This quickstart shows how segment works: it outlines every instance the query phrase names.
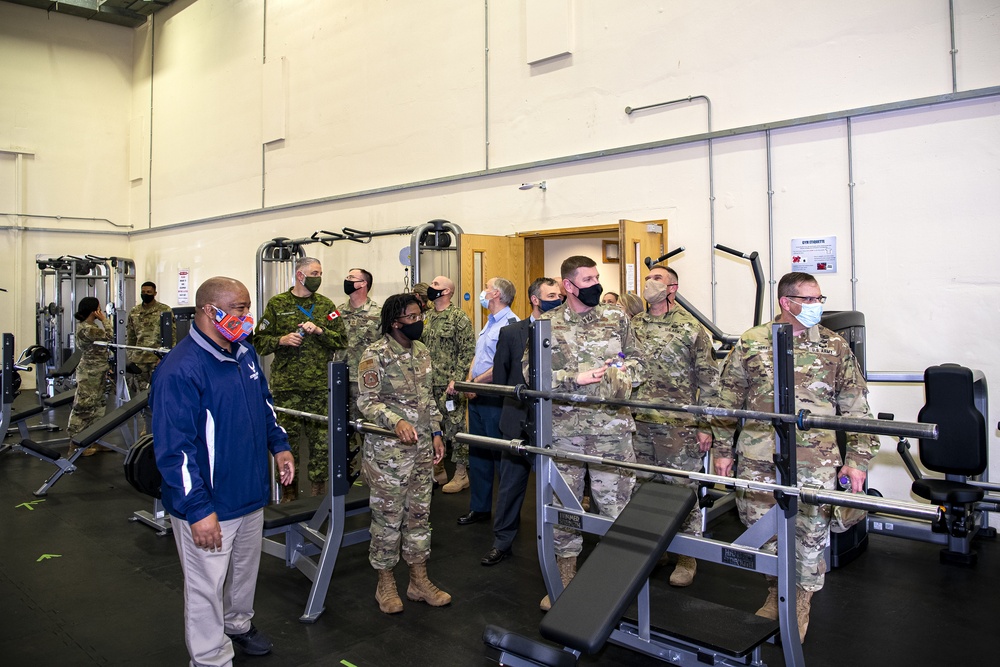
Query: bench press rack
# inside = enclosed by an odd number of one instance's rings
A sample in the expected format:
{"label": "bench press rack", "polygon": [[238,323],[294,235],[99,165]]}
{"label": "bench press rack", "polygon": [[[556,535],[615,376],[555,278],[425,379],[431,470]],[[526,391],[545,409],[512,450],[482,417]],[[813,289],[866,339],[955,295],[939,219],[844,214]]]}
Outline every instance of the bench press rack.
{"label": "bench press rack", "polygon": [[328,441],[329,471],[328,490],[326,496],[305,498],[282,504],[273,504],[264,508],[264,524],[262,553],[283,559],[287,567],[297,569],[312,582],[304,611],[299,620],[303,623],[315,623],[325,610],[325,601],[340,548],[370,541],[369,525],[348,531],[344,527],[347,518],[367,513],[369,509],[369,493],[367,487],[353,487],[355,476],[350,473],[348,455],[348,430],[396,435],[374,425],[348,421],[347,409],[348,391],[348,372],[346,362],[331,362],[328,366],[329,397],[328,402],[329,417],[275,406],[275,410],[299,417],[328,423]]}
{"label": "bench press rack", "polygon": [[[784,663],[790,667],[804,664],[795,613],[795,519],[798,501],[814,504],[832,503],[902,516],[923,518],[943,526],[947,518],[941,507],[894,501],[858,494],[795,486],[795,428],[826,428],[878,434],[902,434],[931,439],[938,437],[936,425],[849,418],[794,412],[794,361],[791,326],[774,324],[775,413],[599,398],[551,391],[550,322],[540,319],[533,327],[530,349],[533,388],[456,383],[456,390],[534,400],[535,445],[459,433],[457,440],[468,444],[536,454],[537,520],[538,551],[545,585],[553,605],[540,626],[541,635],[566,647],[563,651],[490,625],[483,637],[489,651],[505,665],[528,667],[574,665],[580,653],[592,653],[609,641],[674,664],[762,665],[761,645],[780,632]],[[696,414],[770,421],[776,429],[776,485],[551,450],[552,399],[578,403],[603,403],[687,412]],[[689,502],[673,488],[669,494],[647,482],[634,494],[641,506],[660,495],[666,504],[659,513],[627,506],[617,520],[585,512],[555,467],[553,457],[684,477],[707,483],[774,493],[778,502],[769,512],[732,543],[677,533],[678,522],[666,522],[656,515],[673,513],[683,518],[694,499],[691,490]],[[779,619],[776,623],[751,613],[701,601],[682,594],[672,594],[670,627],[654,627],[651,618],[649,575],[662,553],[661,542],[668,544],[670,552],[778,577]],[[594,550],[564,592],[555,561],[553,533],[556,524],[607,537]],[[627,580],[600,567],[601,562],[630,563]],[[638,600],[638,619],[622,618],[634,598]],[[761,549],[775,535],[777,539],[776,555]]]}

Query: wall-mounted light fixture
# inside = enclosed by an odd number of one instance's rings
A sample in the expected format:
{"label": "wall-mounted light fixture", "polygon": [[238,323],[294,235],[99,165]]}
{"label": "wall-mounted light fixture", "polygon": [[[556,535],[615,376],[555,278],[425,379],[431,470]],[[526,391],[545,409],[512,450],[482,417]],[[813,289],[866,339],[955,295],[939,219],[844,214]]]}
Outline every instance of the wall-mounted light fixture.
{"label": "wall-mounted light fixture", "polygon": [[547,186],[546,181],[541,181],[536,183],[522,183],[519,187],[520,190],[529,190],[537,187],[538,188],[544,191],[547,190]]}

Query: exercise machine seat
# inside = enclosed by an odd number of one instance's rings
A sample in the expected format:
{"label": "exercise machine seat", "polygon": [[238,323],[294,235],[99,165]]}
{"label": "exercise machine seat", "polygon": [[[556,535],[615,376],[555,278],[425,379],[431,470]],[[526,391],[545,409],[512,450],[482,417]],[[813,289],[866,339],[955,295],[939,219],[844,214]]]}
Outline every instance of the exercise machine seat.
{"label": "exercise machine seat", "polygon": [[630,501],[544,618],[539,631],[543,638],[591,655],[601,648],[647,581],[653,569],[695,504],[696,496],[692,490],[682,486],[645,482],[632,496]]}
{"label": "exercise machine seat", "polygon": [[[920,439],[920,462],[931,471],[963,477],[980,475],[988,465],[988,445],[984,415],[975,407],[974,378],[971,370],[956,364],[944,364],[927,368],[924,375],[926,403],[917,415],[920,422],[938,424],[938,439]],[[982,500],[984,490],[960,481],[944,479],[919,479],[913,483],[912,490],[917,495],[935,502],[954,504],[967,504]]]}
{"label": "exercise machine seat", "polygon": [[937,504],[951,504],[956,505],[976,503],[984,498],[984,489],[969,484],[943,479],[924,479],[914,480],[911,488],[916,495]]}
{"label": "exercise machine seat", "polygon": [[510,653],[538,665],[549,667],[574,667],[577,663],[577,657],[573,654],[557,647],[542,643],[512,632],[494,625],[487,625],[484,631],[483,640],[486,645],[499,651]]}

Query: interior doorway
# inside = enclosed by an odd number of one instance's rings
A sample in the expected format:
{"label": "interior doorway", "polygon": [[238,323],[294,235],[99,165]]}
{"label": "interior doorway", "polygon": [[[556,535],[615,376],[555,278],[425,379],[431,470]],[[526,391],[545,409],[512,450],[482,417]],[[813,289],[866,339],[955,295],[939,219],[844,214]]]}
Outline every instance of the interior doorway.
{"label": "interior doorway", "polygon": [[575,254],[590,256],[597,264],[604,291],[640,294],[646,258],[658,259],[663,253],[667,243],[667,219],[647,221],[620,220],[616,224],[520,232],[517,236],[524,237],[525,267],[529,280],[542,275],[559,279],[559,266],[565,258]]}

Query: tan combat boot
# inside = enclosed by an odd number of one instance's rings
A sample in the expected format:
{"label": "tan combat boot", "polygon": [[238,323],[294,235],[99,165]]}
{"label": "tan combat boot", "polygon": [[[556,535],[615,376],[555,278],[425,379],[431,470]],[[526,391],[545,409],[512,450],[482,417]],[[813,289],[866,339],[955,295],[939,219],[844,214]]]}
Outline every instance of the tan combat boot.
{"label": "tan combat boot", "polygon": [[773,620],[778,620],[778,599],[777,582],[776,578],[771,577],[767,577],[768,583],[768,595],[762,607],[755,612],[755,615]]}
{"label": "tan combat boot", "polygon": [[380,610],[384,613],[389,614],[395,614],[403,611],[403,604],[398,594],[395,581],[392,570],[377,570],[378,576],[378,583],[375,598],[379,605]]}
{"label": "tan combat boot", "polygon": [[691,585],[697,568],[697,560],[688,556],[679,556],[678,561],[674,570],[669,579],[669,585],[677,587],[685,587]]}
{"label": "tan combat boot", "polygon": [[[562,584],[564,589],[574,577],[576,573],[577,557],[558,557],[556,558]],[[548,594],[540,601],[540,610],[547,611],[551,609],[552,604]]]}
{"label": "tan combat boot", "polygon": [[327,486],[326,482],[319,482],[313,481],[311,484],[311,495],[315,497],[320,496],[325,496],[327,493]]}
{"label": "tan combat boot", "polygon": [[449,481],[445,467],[441,462],[433,465],[433,482],[441,486],[446,485]]}
{"label": "tan combat boot", "polygon": [[438,607],[449,604],[452,599],[450,595],[436,587],[428,578],[427,573],[426,563],[415,563],[410,565],[410,580],[407,590],[407,599],[414,601],[423,601],[431,606]]}
{"label": "tan combat boot", "polygon": [[288,503],[297,500],[298,496],[298,489],[297,484],[294,483],[290,485],[282,487],[282,497],[279,503]]}
{"label": "tan combat boot", "polygon": [[455,474],[453,477],[441,490],[445,493],[456,493],[468,488],[470,484],[465,464],[457,464]]}
{"label": "tan combat boot", "polygon": [[804,591],[801,587],[797,587],[796,594],[796,615],[800,638],[800,642],[804,641],[809,623],[809,617],[811,606],[812,591]]}

